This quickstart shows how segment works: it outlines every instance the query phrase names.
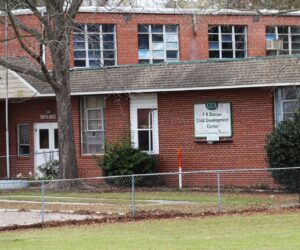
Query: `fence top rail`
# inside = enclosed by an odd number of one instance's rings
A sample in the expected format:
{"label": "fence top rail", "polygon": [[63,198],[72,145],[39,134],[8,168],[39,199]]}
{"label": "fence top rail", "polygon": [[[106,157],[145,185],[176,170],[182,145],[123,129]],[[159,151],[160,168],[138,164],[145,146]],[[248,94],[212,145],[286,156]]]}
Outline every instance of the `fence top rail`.
{"label": "fence top rail", "polygon": [[107,176],[102,176],[85,178],[65,179],[42,180],[35,180],[17,179],[5,180],[5,182],[0,183],[3,184],[7,181],[7,184],[14,182],[38,183],[62,182],[66,181],[95,180],[102,180],[116,178],[125,178],[140,177],[163,176],[167,176],[185,174],[216,174],[229,173],[262,172],[269,172],[287,170],[296,170],[300,169],[300,165],[299,167],[279,168],[252,168],[230,169],[224,169],[202,170],[193,171],[171,172],[162,172],[158,173],[140,174],[127,175]]}

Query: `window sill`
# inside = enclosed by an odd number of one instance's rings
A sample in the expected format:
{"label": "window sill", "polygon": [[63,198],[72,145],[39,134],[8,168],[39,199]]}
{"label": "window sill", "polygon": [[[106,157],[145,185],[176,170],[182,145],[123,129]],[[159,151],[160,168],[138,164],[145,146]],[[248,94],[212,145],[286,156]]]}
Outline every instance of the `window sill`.
{"label": "window sill", "polygon": [[[231,137],[223,137],[218,140],[220,141],[213,141],[212,144],[226,142],[233,142],[233,138]],[[194,138],[194,142],[197,143],[206,143],[210,144],[209,143],[206,138]]]}

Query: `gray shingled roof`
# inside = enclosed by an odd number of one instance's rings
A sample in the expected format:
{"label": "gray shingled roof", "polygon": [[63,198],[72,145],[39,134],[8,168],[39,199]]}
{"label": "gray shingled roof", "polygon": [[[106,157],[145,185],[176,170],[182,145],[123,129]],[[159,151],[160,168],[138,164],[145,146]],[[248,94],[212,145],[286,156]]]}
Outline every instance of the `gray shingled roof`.
{"label": "gray shingled roof", "polygon": [[[177,90],[202,89],[251,87],[262,86],[260,87],[290,84],[300,84],[300,56],[282,56],[278,57],[272,57],[252,58],[237,60],[198,61],[177,63],[173,64],[151,65],[132,65],[101,69],[71,70],[71,91],[73,95],[84,93],[108,93],[115,92],[119,93],[126,92],[176,91]],[[41,94],[52,94],[51,88],[45,83],[25,74],[19,74]]]}

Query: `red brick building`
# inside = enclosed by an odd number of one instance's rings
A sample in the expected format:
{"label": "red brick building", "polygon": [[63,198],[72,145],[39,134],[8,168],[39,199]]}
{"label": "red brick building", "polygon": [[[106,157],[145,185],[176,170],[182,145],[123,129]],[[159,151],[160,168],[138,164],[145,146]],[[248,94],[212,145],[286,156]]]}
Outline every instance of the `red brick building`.
{"label": "red brick building", "polygon": [[[299,12],[283,16],[258,16],[253,13],[226,12],[215,14],[204,14],[187,11],[175,13],[170,10],[158,11],[116,9],[112,11],[105,9],[82,8],[76,20],[78,25],[74,32],[70,50],[72,67],[71,76],[72,107],[78,165],[81,178],[101,175],[92,155],[103,155],[106,143],[115,142],[130,131],[133,146],[158,156],[159,162],[156,171],[177,171],[177,149],[182,148],[184,170],[240,168],[267,168],[267,163],[264,149],[266,137],[272,130],[276,122],[289,118],[298,105],[297,98],[300,73],[299,68],[300,40],[300,21]],[[25,74],[17,74],[9,70],[9,94],[10,162],[11,178],[20,173],[25,176],[36,172],[36,168],[47,160],[58,158],[57,123],[55,100],[52,91],[48,85]],[[5,117],[4,102],[0,101],[0,108],[0,156],[0,177],[6,177],[5,148]],[[13,39],[9,44],[9,54],[15,62],[30,67],[35,67]],[[35,24],[32,16],[23,12],[19,19]],[[247,180],[248,185],[258,183],[257,177]],[[5,88],[0,88],[0,98],[5,99]],[[45,60],[47,64],[52,65],[46,52]],[[4,48],[2,43],[0,50],[4,53]],[[5,69],[1,69],[2,80]]]}

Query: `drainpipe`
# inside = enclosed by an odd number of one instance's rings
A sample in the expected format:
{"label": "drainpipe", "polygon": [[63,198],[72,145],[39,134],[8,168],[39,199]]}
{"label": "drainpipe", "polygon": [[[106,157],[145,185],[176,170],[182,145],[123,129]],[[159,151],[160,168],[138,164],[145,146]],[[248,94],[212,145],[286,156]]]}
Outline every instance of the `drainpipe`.
{"label": "drainpipe", "polygon": [[[10,161],[9,142],[9,130],[8,111],[8,69],[6,65],[6,89],[5,108],[5,117],[6,135],[6,176],[9,180],[10,178]],[[6,12],[5,21],[5,55],[6,63],[8,63],[8,19],[7,14]],[[8,12],[8,1],[6,0],[6,9]]]}

